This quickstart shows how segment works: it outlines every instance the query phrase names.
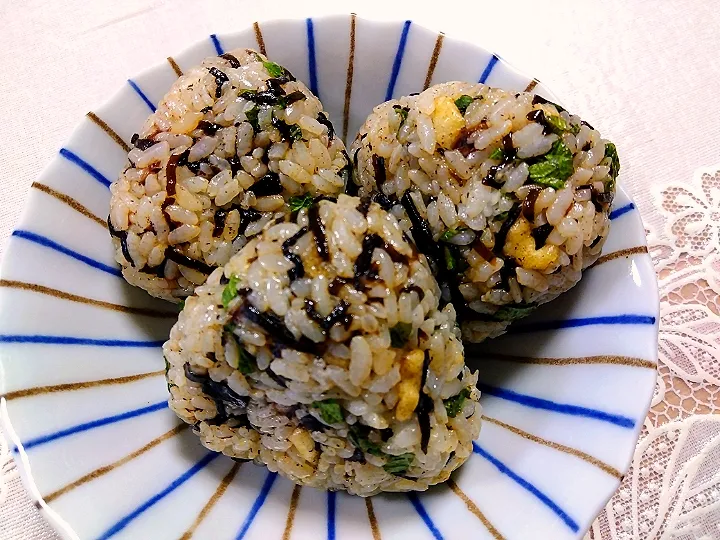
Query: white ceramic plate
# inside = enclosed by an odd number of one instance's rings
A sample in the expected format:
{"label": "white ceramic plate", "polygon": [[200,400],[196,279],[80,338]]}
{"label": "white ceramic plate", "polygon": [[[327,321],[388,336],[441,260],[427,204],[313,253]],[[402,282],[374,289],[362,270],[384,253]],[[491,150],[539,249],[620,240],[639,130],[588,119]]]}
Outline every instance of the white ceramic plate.
{"label": "white ceramic plate", "polygon": [[69,538],[278,538],[315,539],[443,538],[578,539],[616,488],[628,466],[654,387],[657,352],[658,295],[639,214],[622,189],[616,198],[611,232],[602,258],[573,291],[514,327],[510,335],[484,346],[494,356],[478,361],[486,420],[472,457],[448,483],[420,494],[381,496],[370,499],[300,488],[254,464],[241,465],[205,450],[168,409],[160,346],[175,318],[174,308],[128,286],[120,277],[106,226],[110,184],[124,165],[128,141],[180,73],[207,56],[238,47],[256,47],[284,65],[321,97],[339,132],[352,137],[372,107],[390,97],[421,90],[429,84],[450,80],[480,81],[512,90],[529,89],[552,98],[546,89],[485,50],[405,22],[379,23],[346,16],[265,23],[232,35],[213,36],[130,81],[108,103],[87,116],[34,186],[24,216],[7,249],[0,284],[0,364],[11,432],[27,486],[49,519]]}

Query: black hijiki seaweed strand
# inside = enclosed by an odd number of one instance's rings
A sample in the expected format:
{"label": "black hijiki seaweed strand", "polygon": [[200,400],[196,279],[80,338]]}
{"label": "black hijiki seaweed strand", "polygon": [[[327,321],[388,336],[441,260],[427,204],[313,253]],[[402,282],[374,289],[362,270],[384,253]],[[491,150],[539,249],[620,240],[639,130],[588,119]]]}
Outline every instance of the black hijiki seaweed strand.
{"label": "black hijiki seaweed strand", "polygon": [[378,191],[381,192],[383,184],[386,182],[387,176],[386,168],[385,163],[385,159],[373,153],[372,157],[372,161],[374,176]]}
{"label": "black hijiki seaweed strand", "polygon": [[225,53],[220,55],[220,58],[222,58],[226,60],[230,63],[231,68],[238,68],[242,65],[241,64],[237,58],[233,55],[229,53]]}
{"label": "black hijiki seaweed strand", "polygon": [[258,197],[278,195],[282,193],[283,187],[278,174],[272,172],[268,172],[246,190],[253,193]]}
{"label": "black hijiki seaweed strand", "polygon": [[414,239],[414,243],[418,250],[428,258],[431,265],[437,268],[438,280],[440,284],[446,286],[450,294],[450,300],[455,307],[459,322],[473,311],[465,300],[457,285],[457,276],[452,274],[443,263],[440,255],[438,246],[434,240],[428,223],[420,214],[411,198],[408,190],[400,200],[412,224],[411,231]]}
{"label": "black hijiki seaweed strand", "polygon": [[288,253],[284,255],[289,261],[293,263],[293,267],[287,272],[289,280],[291,283],[298,279],[304,278],[305,274],[305,269],[300,256],[294,253]]}
{"label": "black hijiki seaweed strand", "polygon": [[[189,363],[185,363],[183,367],[185,376],[190,381],[200,384],[203,392],[212,398],[216,405],[218,415],[222,417],[221,423],[228,417],[225,407],[226,404],[237,409],[244,409],[247,405],[250,398],[241,396],[235,392],[224,383],[214,381],[208,376],[200,375],[192,371]],[[236,418],[237,414],[231,417]]]}
{"label": "black hijiki seaweed strand", "polygon": [[313,204],[308,212],[309,227],[315,238],[316,247],[318,254],[322,260],[327,261],[329,260],[329,255],[328,244],[324,225],[321,220],[319,214],[319,208],[318,204]]}
{"label": "black hijiki seaweed strand", "polygon": [[261,311],[251,304],[245,303],[238,312],[245,316],[252,322],[264,329],[270,336],[289,347],[299,351],[315,355],[318,351],[318,345],[314,343],[304,336],[297,340],[285,325],[283,321],[273,314]]}
{"label": "black hijiki seaweed strand", "polygon": [[377,192],[372,195],[372,200],[380,205],[384,210],[389,211],[398,203],[397,199],[393,198],[392,199],[387,196],[381,192]]}
{"label": "black hijiki seaweed strand", "polygon": [[215,67],[211,67],[209,70],[210,74],[215,78],[216,88],[215,94],[215,98],[219,98],[222,93],[222,87],[224,83],[229,81],[229,77],[222,71]]}
{"label": "black hijiki seaweed strand", "polygon": [[325,432],[326,426],[316,418],[309,413],[299,419],[300,424],[310,432]]}
{"label": "black hijiki seaweed strand", "polygon": [[173,261],[178,264],[198,271],[204,274],[210,274],[215,268],[205,263],[191,258],[172,247],[168,247],[165,252],[165,258]]}
{"label": "black hijiki seaweed strand", "polygon": [[287,256],[291,249],[308,231],[308,227],[302,227],[299,231],[284,241],[282,245],[282,250],[283,254]]}
{"label": "black hijiki seaweed strand", "polygon": [[205,161],[201,160],[196,161],[192,162],[189,161],[189,149],[180,155],[177,165],[186,167],[195,175],[199,174],[201,166]]}
{"label": "black hijiki seaweed strand", "polygon": [[291,251],[292,248],[298,240],[308,232],[308,227],[302,227],[299,231],[289,238],[284,241],[282,245],[282,251],[284,256],[294,264],[293,268],[287,271],[290,282],[292,282],[300,278],[304,277],[305,273],[304,267],[300,256]]}
{"label": "black hijiki seaweed strand", "polygon": [[221,236],[224,230],[227,216],[227,210],[219,209],[215,211],[214,220],[214,224],[212,236],[217,237]]}
{"label": "black hijiki seaweed strand", "polygon": [[264,371],[274,382],[283,388],[287,388],[288,379],[276,373],[269,367]]}
{"label": "black hijiki seaweed strand", "polygon": [[310,319],[318,323],[324,332],[329,330],[337,323],[345,322],[349,316],[347,312],[350,306],[346,301],[342,300],[336,305],[328,316],[324,317],[317,312],[315,308],[315,304],[311,299],[306,299],[304,307],[306,313]]}
{"label": "black hijiki seaweed strand", "polygon": [[341,151],[346,160],[346,164],[338,173],[343,180],[344,184],[344,192],[348,195],[353,196],[357,196],[359,192],[359,186],[354,181],[354,166],[349,156],[345,150]]}
{"label": "black hijiki seaweed strand", "polygon": [[434,408],[433,400],[425,393],[423,389],[427,380],[427,375],[430,362],[430,356],[429,351],[425,350],[420,386],[420,397],[415,411],[418,417],[418,421],[421,435],[421,451],[426,454],[431,433],[430,418],[430,414]]}
{"label": "black hijiki seaweed strand", "polygon": [[123,256],[132,267],[135,267],[135,263],[130,255],[129,249],[127,243],[127,231],[119,231],[113,227],[111,220],[109,215],[107,221],[108,229],[111,235],[112,236],[117,238],[120,240],[121,248]]}
{"label": "black hijiki seaweed strand", "polygon": [[356,258],[354,266],[354,276],[357,284],[364,277],[368,276],[371,268],[372,256],[375,248],[383,246],[383,240],[376,234],[371,234],[364,237],[360,255]]}
{"label": "black hijiki seaweed strand", "polygon": [[545,246],[547,239],[552,231],[553,230],[553,226],[549,224],[545,224],[535,228],[530,232],[535,241],[535,249],[538,250]]}
{"label": "black hijiki seaweed strand", "polygon": [[358,173],[359,170],[358,165],[358,153],[360,149],[359,148],[354,151],[352,161],[346,152],[344,152],[347,160],[348,165],[352,168],[350,170],[351,174],[345,184],[345,193],[350,196],[358,196],[359,192],[360,186],[355,177]]}
{"label": "black hijiki seaweed strand", "polygon": [[317,120],[319,123],[327,127],[328,131],[328,138],[331,142],[334,137],[334,128],[332,124],[326,115],[322,111],[318,115]]}
{"label": "black hijiki seaweed strand", "polygon": [[155,266],[150,266],[146,265],[138,271],[143,273],[153,275],[160,278],[165,278],[165,268],[167,263],[167,259],[163,259],[163,260],[159,265]]}
{"label": "black hijiki seaweed strand", "polygon": [[362,197],[361,201],[357,207],[357,209],[364,217],[368,217],[367,216],[372,200],[370,197]]}
{"label": "black hijiki seaweed strand", "polygon": [[172,154],[168,160],[166,167],[166,192],[168,196],[174,196],[176,193],[176,170],[179,163],[184,154]]}
{"label": "black hijiki seaweed strand", "polygon": [[140,138],[136,132],[131,138],[131,144],[136,148],[142,151],[147,150],[155,144],[154,140],[150,138]]}
{"label": "black hijiki seaweed strand", "polygon": [[238,207],[238,210],[240,214],[240,223],[238,229],[238,235],[244,234],[249,224],[258,220],[262,217],[262,214],[254,209]]}
{"label": "black hijiki seaweed strand", "polygon": [[503,187],[503,183],[495,179],[500,168],[499,166],[491,166],[488,171],[487,175],[482,179],[481,183],[486,186],[490,187],[494,189],[500,189]]}
{"label": "black hijiki seaweed strand", "polygon": [[522,214],[526,219],[532,223],[535,218],[535,204],[538,197],[542,189],[540,186],[534,185],[530,185],[527,189],[529,190],[525,198],[521,204],[521,210]]}
{"label": "black hijiki seaweed strand", "polygon": [[214,123],[206,120],[201,120],[198,124],[197,128],[201,130],[205,133],[213,137],[219,130],[223,128],[223,126]]}

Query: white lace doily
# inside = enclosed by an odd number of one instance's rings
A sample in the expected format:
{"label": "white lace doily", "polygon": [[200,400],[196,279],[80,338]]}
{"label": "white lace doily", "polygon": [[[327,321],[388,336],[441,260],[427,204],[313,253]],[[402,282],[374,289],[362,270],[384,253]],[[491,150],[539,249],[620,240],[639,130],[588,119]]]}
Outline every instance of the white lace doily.
{"label": "white lace doily", "polygon": [[649,246],[658,275],[661,305],[659,356],[659,374],[656,391],[631,466],[618,491],[601,513],[586,536],[586,540],[664,539],[693,540],[717,540],[720,536],[720,414],[720,365],[718,353],[720,332],[720,166],[697,171],[692,182],[680,182],[656,188],[652,194],[654,210],[646,220]]}

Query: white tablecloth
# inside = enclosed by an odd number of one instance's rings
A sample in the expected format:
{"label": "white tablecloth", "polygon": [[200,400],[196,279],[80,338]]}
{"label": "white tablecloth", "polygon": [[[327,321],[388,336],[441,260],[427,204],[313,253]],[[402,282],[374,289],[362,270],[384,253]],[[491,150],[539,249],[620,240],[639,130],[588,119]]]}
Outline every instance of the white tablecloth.
{"label": "white tablecloth", "polygon": [[[660,377],[652,411],[648,416],[630,473],[587,535],[595,539],[653,538],[720,539],[720,321],[720,137],[720,13],[716,3],[697,0],[621,1],[528,0],[440,2],[433,9],[427,3],[380,0],[320,2],[315,1],[179,0],[93,0],[0,0],[0,253],[20,215],[30,185],[86,112],[101,103],[131,76],[211,34],[241,29],[256,20],[354,11],[367,18],[407,19],[486,46],[547,84],[570,110],[577,111],[616,143],[623,160],[623,178],[643,214],[660,280],[662,303]],[[0,539],[56,538],[51,529],[42,521],[22,488],[6,444],[0,432]],[[668,466],[658,472],[651,467],[658,455],[670,456]]]}

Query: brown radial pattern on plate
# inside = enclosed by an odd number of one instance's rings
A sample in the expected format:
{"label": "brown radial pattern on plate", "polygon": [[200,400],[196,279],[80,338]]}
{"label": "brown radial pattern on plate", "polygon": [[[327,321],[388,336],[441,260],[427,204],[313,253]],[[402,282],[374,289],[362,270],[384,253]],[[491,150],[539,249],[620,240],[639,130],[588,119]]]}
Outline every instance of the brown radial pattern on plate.
{"label": "brown radial pattern on plate", "polygon": [[172,57],[167,57],[167,60],[171,67],[178,77],[180,77],[184,74],[182,70],[177,63]]}
{"label": "brown radial pattern on plate", "polygon": [[264,39],[261,30],[260,26],[258,22],[254,22],[253,25],[256,40],[261,54],[267,56]]}
{"label": "brown radial pattern on plate", "polygon": [[9,392],[3,395],[5,399],[10,400],[53,393],[79,390],[119,384],[125,384],[153,377],[160,376],[165,374],[164,370],[157,371],[134,375],[129,376],[73,383],[35,387]]}
{"label": "brown radial pattern on plate", "polygon": [[443,32],[439,33],[432,53],[425,80],[423,90],[426,90],[431,85],[432,79],[441,51],[444,38]]}
{"label": "brown radial pattern on plate", "polygon": [[86,114],[89,119],[99,127],[112,139],[126,152],[129,152],[131,148],[110,126],[95,113],[91,111]]}
{"label": "brown radial pattern on plate", "polygon": [[293,490],[289,504],[288,511],[285,528],[283,533],[282,540],[289,540],[291,536],[293,526],[299,500],[300,493],[302,488],[303,487],[299,485],[295,485]]}
{"label": "brown radial pattern on plate", "polygon": [[648,250],[646,246],[637,246],[635,247],[618,250],[602,256],[592,265],[589,268],[593,268],[600,265],[621,257],[629,257],[634,255],[643,254],[647,254]]}
{"label": "brown radial pattern on plate", "polygon": [[347,140],[350,107],[354,69],[355,46],[356,30],[356,15],[351,13],[350,30],[350,35],[349,52],[344,101],[343,118],[343,140]]}
{"label": "brown radial pattern on plate", "polygon": [[495,540],[504,540],[504,538],[496,528],[491,523],[477,506],[451,478],[447,482],[448,486],[466,505],[469,511],[478,518]]}
{"label": "brown radial pattern on plate", "polygon": [[374,512],[373,504],[370,497],[366,497],[365,500],[367,512],[372,534],[374,540],[381,540],[381,536],[379,527],[378,522],[376,516]]}
{"label": "brown radial pattern on plate", "polygon": [[183,423],[178,425],[164,434],[154,439],[141,448],[130,454],[106,466],[98,468],[75,481],[43,497],[46,503],[50,502],[70,491],[86,483],[96,479],[108,473],[129,462],[179,433],[190,426]]}
{"label": "brown radial pattern on plate", "polygon": [[[638,367],[656,370],[656,364],[649,360],[631,357],[610,355],[604,355],[580,357],[563,357],[559,358],[539,357],[531,357],[519,356],[489,352],[482,352],[489,359],[525,364],[560,366],[569,365],[586,365],[597,364],[620,365],[632,367]],[[465,347],[471,351],[481,348],[476,346]]]}
{"label": "brown radial pattern on plate", "polygon": [[192,524],[181,537],[180,540],[189,540],[202,522],[207,516],[213,507],[224,494],[228,487],[232,482],[236,475],[240,467],[241,463],[235,463],[231,469],[221,481],[216,490],[208,501],[204,506]]}
{"label": "brown radial pattern on plate", "polygon": [[532,79],[528,84],[526,87],[524,91],[527,92],[532,92],[539,82],[537,79]]}
{"label": "brown radial pattern on plate", "polygon": [[576,457],[602,470],[608,474],[618,479],[622,479],[622,473],[617,469],[586,453],[568,446],[544,439],[524,431],[516,427],[491,417],[484,416],[483,420],[491,423],[533,442]]}
{"label": "brown radial pattern on plate", "polygon": [[177,318],[177,312],[159,310],[148,308],[132,307],[89,298],[48,287],[36,284],[13,280],[0,280],[0,287],[11,288],[31,291],[61,299],[107,309],[120,312],[156,318]]}
{"label": "brown radial pattern on plate", "polygon": [[79,213],[92,220],[104,227],[107,226],[106,221],[96,215],[75,199],[56,190],[44,184],[37,182],[33,182],[31,187],[47,194],[55,198],[73,209]]}

